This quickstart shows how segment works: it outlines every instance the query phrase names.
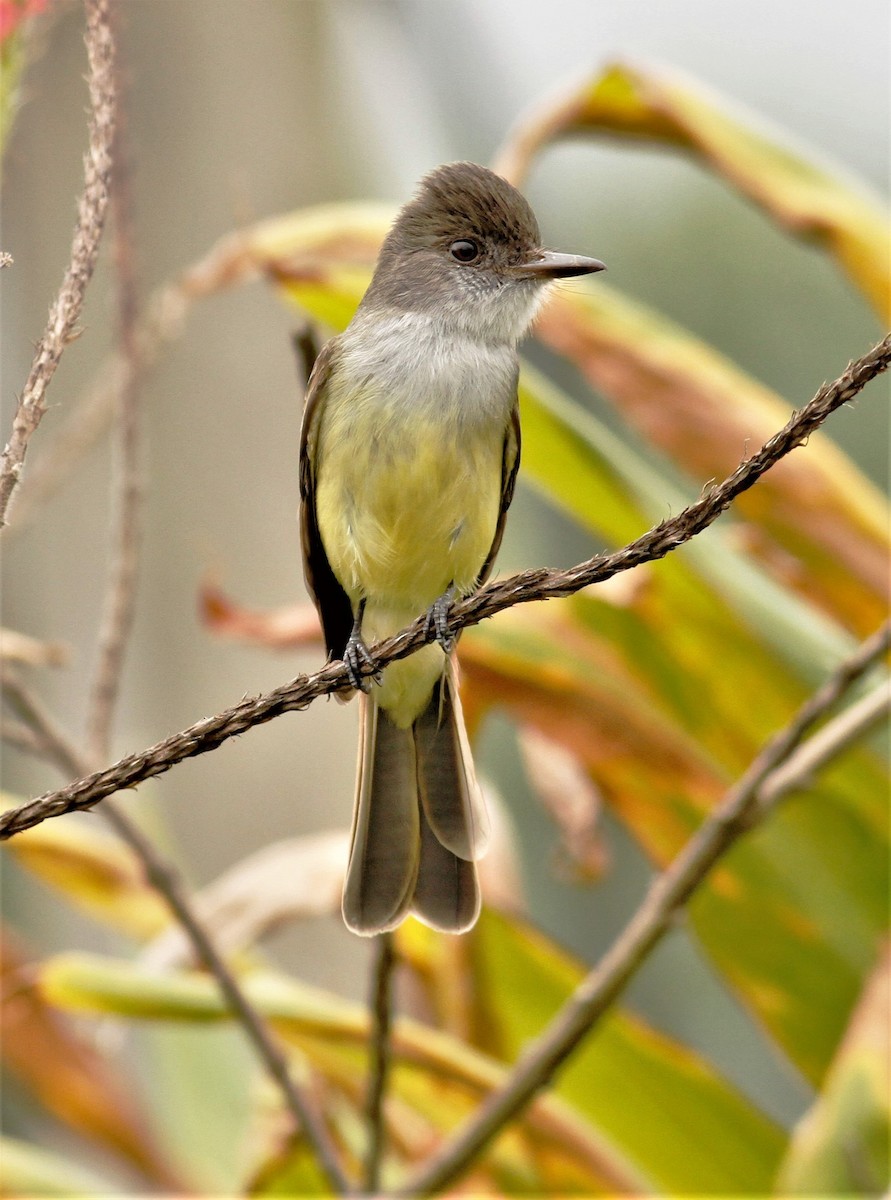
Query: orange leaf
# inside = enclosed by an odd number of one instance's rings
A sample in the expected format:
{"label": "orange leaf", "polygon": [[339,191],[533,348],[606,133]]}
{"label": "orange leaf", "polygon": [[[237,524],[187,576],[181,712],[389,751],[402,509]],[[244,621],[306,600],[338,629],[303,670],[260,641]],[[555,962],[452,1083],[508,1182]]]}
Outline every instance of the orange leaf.
{"label": "orange leaf", "polygon": [[647,828],[646,848],[657,860],[669,859],[721,794],[726,782],[721,771],[696,738],[686,733],[646,695],[620,658],[605,642],[596,641],[561,613],[513,609],[500,615],[497,632],[493,627],[477,637],[462,639],[461,662],[468,695],[473,697],[475,713],[496,706],[508,709],[517,720],[565,748],[592,777],[612,805],[633,828]]}
{"label": "orange leaf", "polygon": [[165,1188],[180,1192],[184,1186],[161,1155],[134,1100],[133,1091],[91,1045],[76,1033],[69,1021],[48,1005],[29,977],[26,952],[7,932],[0,933],[0,971],[4,1033],[0,1046],[5,1066],[29,1088],[47,1110],[80,1134],[116,1152]]}
{"label": "orange leaf", "polygon": [[308,646],[320,646],[322,642],[321,628],[316,610],[311,604],[293,605],[265,611],[251,609],[234,602],[217,586],[206,582],[199,591],[199,611],[202,622],[217,635],[275,650],[288,650]]}

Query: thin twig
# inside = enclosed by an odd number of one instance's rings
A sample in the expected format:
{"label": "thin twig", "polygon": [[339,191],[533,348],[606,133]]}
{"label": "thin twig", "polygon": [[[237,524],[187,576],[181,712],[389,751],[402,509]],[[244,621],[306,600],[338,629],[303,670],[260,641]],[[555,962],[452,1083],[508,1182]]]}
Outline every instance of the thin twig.
{"label": "thin twig", "polygon": [[42,756],[51,763],[65,776],[77,776],[90,766],[89,760],[81,754],[68,736],[63,732],[42,703],[30,690],[16,671],[4,666],[0,674],[4,702],[9,704],[32,734]]}
{"label": "thin twig", "polygon": [[0,722],[0,739],[18,749],[39,757],[46,757],[46,747],[37,734],[28,725],[23,722],[3,718]]}
{"label": "thin twig", "polygon": [[[136,370],[142,380],[164,346],[180,335],[190,310],[198,301],[261,275],[256,256],[250,251],[250,237],[238,230],[221,237],[200,260],[191,265],[177,278],[153,291],[135,331]],[[116,350],[104,360],[87,391],[78,397],[67,418],[31,466],[10,518],[9,534],[23,530],[43,503],[63,485],[78,463],[107,430],[112,421],[124,377],[131,368]],[[318,338],[307,320],[296,328],[292,338],[301,386],[305,387],[319,350]]]}
{"label": "thin twig", "polygon": [[396,958],[392,933],[379,934],[376,942],[370,1001],[372,1035],[369,1047],[369,1079],[366,1102],[366,1115],[368,1134],[368,1144],[365,1163],[364,1191],[372,1195],[379,1190],[381,1161],[384,1144],[384,1125],[383,1102],[390,1063],[390,1036],[393,1013],[392,983]]}
{"label": "thin twig", "polygon": [[[75,401],[65,421],[31,466],[10,518],[6,536],[22,530],[34,516],[39,507],[57,491],[89,450],[112,424],[124,378],[131,368],[116,349],[104,360],[88,390]],[[191,266],[179,277],[155,290],[149,298],[135,334],[138,376],[142,381],[164,345],[179,336],[191,307],[199,301],[227,287],[246,281],[260,274],[257,262],[246,247],[246,240],[240,230],[220,238],[205,256]]]}
{"label": "thin twig", "polygon": [[0,629],[0,661],[7,663],[19,663],[34,666],[65,666],[69,659],[69,650],[65,643],[44,641],[12,629],[5,627]]}
{"label": "thin twig", "polygon": [[108,203],[114,131],[115,87],[115,46],[109,23],[109,0],[85,0],[91,112],[89,127],[89,146],[85,161],[85,184],[79,206],[70,262],[58,294],[51,308],[46,329],[37,347],[29,375],[17,407],[10,438],[0,458],[0,527],[5,526],[8,504],[21,475],[29,442],[46,409],[45,394],[67,344],[72,339],[87,287],[94,270]]}
{"label": "thin twig", "polygon": [[[250,1003],[195,912],[190,899],[177,872],[159,853],[133,820],[113,799],[102,810],[108,821],[141,862],[148,881],[164,899],[189,939],[197,957],[214,977],[230,1008],[252,1042],[266,1070],[279,1086],[289,1110],[316,1153],[323,1170],[337,1194],[349,1194],[351,1189],[339,1163],[337,1153],[321,1117],[294,1084],[286,1060],[263,1020]],[[43,755],[65,775],[79,776],[89,770],[89,762],[17,674],[5,669],[2,674],[4,696],[33,733]]]}
{"label": "thin twig", "polygon": [[891,681],[885,681],[841,713],[800,747],[779,767],[775,770],[760,789],[758,804],[771,806],[790,792],[807,787],[814,776],[824,764],[834,759],[848,746],[857,742],[891,712]]}
{"label": "thin twig", "polygon": [[891,625],[886,624],[849,657],[801,708],[789,724],[770,741],[667,868],[651,885],[640,907],[596,967],[585,978],[538,1038],[527,1046],[522,1057],[502,1087],[491,1093],[459,1132],[398,1191],[398,1196],[413,1197],[437,1193],[458,1177],[502,1129],[552,1080],[561,1065],[619,996],[642,963],[670,929],[677,914],[704,880],[717,861],[755,824],[763,820],[771,806],[761,802],[771,780],[807,734],[846,691],[888,651]]}
{"label": "thin twig", "polygon": [[87,746],[90,759],[107,762],[113,717],[121,681],[125,652],[133,622],[140,555],[142,491],[140,467],[140,430],[138,396],[139,350],[137,343],[137,297],[130,156],[127,138],[126,92],[119,54],[116,75],[117,110],[111,182],[112,186],[113,246],[117,283],[118,341],[123,370],[118,397],[118,452],[114,525],[111,548],[111,560],[102,621],[98,641],[98,661],[87,708]]}
{"label": "thin twig", "polygon": [[[699,500],[616,552],[596,556],[566,571],[541,568],[523,572],[508,579],[492,583],[454,606],[448,619],[451,632],[473,625],[514,605],[566,596],[648,561],[660,559],[706,529],[765,472],[805,441],[833,411],[850,401],[872,379],[891,364],[891,334],[831,383],[823,386],[805,407],[793,415],[785,426],[720,484],[709,489]],[[318,697],[351,688],[347,667],[335,661],[311,676],[303,675],[259,697],[247,699],[103,770],[12,809],[0,816],[0,840],[65,812],[88,808],[110,794],[166,772],[180,761],[215,749],[225,741],[286,712],[304,709]],[[407,656],[435,637],[423,615],[401,632],[371,647],[371,662],[359,671],[369,677],[390,662]]]}

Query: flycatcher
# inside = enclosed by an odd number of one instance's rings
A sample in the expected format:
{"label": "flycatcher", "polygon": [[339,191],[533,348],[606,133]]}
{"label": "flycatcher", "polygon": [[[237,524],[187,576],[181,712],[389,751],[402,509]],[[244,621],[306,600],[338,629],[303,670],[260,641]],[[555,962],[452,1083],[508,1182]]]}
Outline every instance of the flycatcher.
{"label": "flycatcher", "polygon": [[[394,928],[410,912],[440,931],[461,932],[474,925],[480,904],[475,862],[485,850],[487,820],[463,725],[448,618],[450,606],[479,587],[491,570],[502,536],[520,458],[517,349],[550,280],[602,271],[599,260],[542,250],[537,220],[525,198],[503,178],[471,162],[442,165],[422,180],[415,198],[403,207],[383,244],[372,281],[348,329],[325,345],[309,380],[301,439],[300,475],[302,540],[306,581],[319,611],[330,656],[344,660],[362,697],[358,779],[342,914],[349,928],[366,936]],[[365,643],[395,634],[426,608],[437,640],[390,666],[371,684],[359,672],[370,660]]]}

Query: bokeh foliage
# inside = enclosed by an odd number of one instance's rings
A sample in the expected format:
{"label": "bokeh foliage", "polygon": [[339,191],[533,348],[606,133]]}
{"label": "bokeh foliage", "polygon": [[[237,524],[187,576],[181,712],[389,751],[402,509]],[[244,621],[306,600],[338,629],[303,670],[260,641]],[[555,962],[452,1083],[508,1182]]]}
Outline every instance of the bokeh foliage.
{"label": "bokeh foliage", "polygon": [[[834,1192],[870,1194],[888,1175],[888,1082],[877,1064],[888,1059],[877,1014],[886,993],[888,821],[883,763],[872,747],[853,748],[739,845],[699,891],[690,910],[690,931],[730,990],[814,1091],[813,1112],[796,1132],[785,1131],[702,1056],[618,1006],[583,1045],[555,1086],[502,1135],[460,1184],[472,1191],[542,1194]],[[664,865],[826,670],[877,622],[884,605],[888,518],[882,499],[828,438],[820,434],[755,488],[720,525],[664,561],[558,604],[515,609],[461,639],[465,705],[473,732],[496,710],[572,755],[655,868]],[[574,522],[595,550],[619,546],[734,466],[744,444],[757,445],[783,424],[789,404],[689,334],[595,279],[553,296],[536,334],[615,406],[624,431],[617,433],[530,365],[522,375],[523,482]],[[200,1163],[171,1164],[111,1054],[107,1061],[72,1019],[217,1028],[229,1019],[213,983],[179,955],[159,966],[155,952],[168,918],[128,851],[90,823],[72,820],[39,827],[12,840],[8,852],[67,903],[114,930],[129,950],[105,959],[72,952],[34,963],[9,939],[3,953],[13,986],[6,1065],[56,1118],[165,1186],[197,1186]],[[403,971],[413,985],[412,1016],[399,1016],[394,1030],[384,1183],[396,1185],[492,1089],[581,978],[586,968],[524,918],[493,907],[460,942],[408,922],[397,936]],[[857,192],[691,83],[615,65],[563,102],[533,116],[504,149],[500,167],[516,177],[549,141],[566,135],[655,140],[690,153],[787,229],[833,256],[874,303],[888,298],[886,224]],[[222,287],[258,273],[298,312],[328,333],[344,328],[360,298],[392,212],[356,204],[297,213],[243,231],[229,244],[234,270],[218,272]],[[348,1169],[361,1164],[368,1019],[363,1008],[268,967],[256,945],[242,944],[233,957],[251,998],[282,1038],[297,1077],[320,1098]],[[201,1078],[216,1094],[253,1088],[242,1161],[231,1190],[264,1195],[317,1194],[326,1189],[306,1145],[292,1142],[275,1098],[249,1070],[218,1067]],[[37,1147],[9,1143],[1,1155],[6,1192],[83,1193],[85,1170]],[[249,637],[280,645],[256,614]],[[177,1110],[184,1102],[173,1092],[151,1101]]]}

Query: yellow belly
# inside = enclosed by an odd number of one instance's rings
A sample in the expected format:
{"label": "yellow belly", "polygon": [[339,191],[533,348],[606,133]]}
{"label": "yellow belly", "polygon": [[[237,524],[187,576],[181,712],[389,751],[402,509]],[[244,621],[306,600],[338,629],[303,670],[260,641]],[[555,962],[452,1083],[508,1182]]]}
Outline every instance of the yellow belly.
{"label": "yellow belly", "polygon": [[[479,426],[459,430],[406,410],[392,413],[362,404],[328,405],[319,433],[316,486],[316,510],[319,529],[331,567],[356,609],[361,598],[366,600],[362,634],[368,643],[397,632],[453,585],[461,595],[471,591],[493,542],[500,509],[504,428]],[[431,646],[408,659],[388,666],[378,700],[398,724],[409,724],[424,707],[445,663],[439,646]]]}
{"label": "yellow belly", "polygon": [[427,426],[409,428],[394,437],[371,437],[361,427],[350,430],[350,437],[330,436],[337,431],[322,429],[316,497],[318,525],[333,572],[354,603],[364,596],[370,602],[418,611],[431,603],[453,583],[461,594],[471,590],[493,541],[500,508],[503,432],[444,443],[441,430]]}

